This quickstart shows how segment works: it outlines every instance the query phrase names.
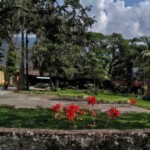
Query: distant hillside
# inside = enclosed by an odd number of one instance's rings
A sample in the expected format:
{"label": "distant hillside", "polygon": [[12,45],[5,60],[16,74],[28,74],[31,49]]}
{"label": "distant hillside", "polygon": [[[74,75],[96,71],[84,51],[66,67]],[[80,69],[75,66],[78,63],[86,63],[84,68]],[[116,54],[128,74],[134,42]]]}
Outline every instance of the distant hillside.
{"label": "distant hillside", "polygon": [[[30,37],[28,38],[29,40],[29,49],[32,48],[32,47],[34,44],[36,40],[36,38],[34,37]],[[17,45],[21,47],[21,37],[15,37],[15,39],[14,40]]]}
{"label": "distant hillside", "polygon": [[[4,57],[3,57],[1,62],[0,60],[0,65],[7,63],[6,62],[7,55],[8,49],[8,45],[5,41],[0,48],[4,50],[2,51],[1,51]],[[28,44],[29,48],[30,50],[34,44],[36,40],[36,38],[34,37],[29,37],[29,46]],[[15,37],[14,40],[15,44],[21,48],[21,37],[19,36],[20,37]]]}

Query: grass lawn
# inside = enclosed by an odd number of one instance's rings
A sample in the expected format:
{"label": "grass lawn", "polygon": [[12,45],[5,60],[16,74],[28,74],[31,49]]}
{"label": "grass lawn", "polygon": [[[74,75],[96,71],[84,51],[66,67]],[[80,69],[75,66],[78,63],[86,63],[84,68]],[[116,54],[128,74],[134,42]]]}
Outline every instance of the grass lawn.
{"label": "grass lawn", "polygon": [[[1,113],[0,120],[0,127],[11,128],[33,128],[52,129],[74,129],[73,126],[75,125],[78,127],[75,129],[91,129],[91,124],[94,124],[91,120],[90,116],[86,116],[86,118],[84,121],[78,120],[75,121],[75,123],[67,120],[65,119],[60,120],[56,120],[51,114],[51,112],[47,109],[22,109],[6,108],[2,108],[4,107],[0,108],[0,115]],[[98,115],[95,119],[97,125],[96,128],[99,129],[117,129],[121,130],[128,129],[139,129],[150,128],[150,114],[142,113],[132,113],[130,114],[122,114],[122,116],[115,120],[110,120],[107,125],[108,116],[104,114],[102,114]]]}
{"label": "grass lawn", "polygon": [[[139,97],[138,99],[135,95],[131,94],[126,94],[128,95],[122,94],[116,94],[108,92],[106,93],[107,92],[103,93],[105,92],[99,92],[98,95],[96,95],[97,100],[100,101],[107,101],[111,102],[116,101],[125,101],[129,102],[129,100],[131,97],[136,99],[137,101],[137,102],[136,106],[141,107],[148,109],[150,109],[150,101],[144,101]],[[48,90],[46,91],[30,90],[32,91],[23,91],[23,93],[30,94],[39,94],[54,95],[58,95],[64,97],[68,96],[69,97],[81,97],[85,98],[93,94],[90,91],[86,90],[73,90],[71,89],[61,90],[59,88],[57,92],[52,92]]]}

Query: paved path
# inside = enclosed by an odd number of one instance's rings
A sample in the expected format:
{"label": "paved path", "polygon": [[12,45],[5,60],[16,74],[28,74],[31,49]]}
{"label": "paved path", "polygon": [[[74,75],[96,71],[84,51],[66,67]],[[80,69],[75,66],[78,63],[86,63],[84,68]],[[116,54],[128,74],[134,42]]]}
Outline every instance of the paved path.
{"label": "paved path", "polygon": [[[23,94],[14,93],[12,90],[5,91],[0,89],[0,104],[1,106],[6,105],[13,106],[16,108],[38,108],[36,107],[48,108],[53,105],[60,102],[63,106],[65,106],[71,103],[73,104],[77,104],[81,107],[86,108],[90,107],[87,104],[87,102],[82,100],[83,101],[66,101],[56,96],[38,96]],[[110,107],[116,107],[122,112],[120,113],[131,112],[141,112],[150,113],[150,110],[145,109],[134,106],[132,106],[128,104],[99,104],[91,108],[96,109],[98,109],[102,111],[103,112],[107,111]]]}

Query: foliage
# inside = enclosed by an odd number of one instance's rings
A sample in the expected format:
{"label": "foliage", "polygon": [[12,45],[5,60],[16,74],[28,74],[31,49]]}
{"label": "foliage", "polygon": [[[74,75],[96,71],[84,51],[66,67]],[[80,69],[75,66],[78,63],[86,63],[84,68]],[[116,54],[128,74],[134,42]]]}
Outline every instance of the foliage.
{"label": "foliage", "polygon": [[146,72],[147,76],[147,85],[148,89],[147,87],[147,92],[143,98],[144,99],[148,100],[150,97],[150,37],[141,37],[140,39],[144,42],[147,48],[148,49],[144,49],[144,52],[143,50],[142,54],[144,61],[144,66],[145,64],[144,69],[144,75]]}
{"label": "foliage", "polygon": [[[48,129],[64,129],[69,130],[73,129],[73,124],[75,124],[71,121],[66,120],[57,120],[52,116],[50,111],[47,109],[21,109],[7,108],[1,107],[0,110],[1,117],[0,118],[0,127],[11,128],[29,128]],[[104,114],[101,114],[101,116],[97,116],[95,120],[96,121],[98,126],[97,129],[117,129],[121,130],[130,129],[139,129],[150,128],[150,114],[146,113],[126,113],[128,114],[124,114],[117,119],[111,120],[106,127],[105,127],[108,116]],[[91,120],[91,116],[87,115],[84,121],[78,120],[76,122],[77,129],[91,129],[91,126],[88,126],[92,123]]]}
{"label": "foliage", "polygon": [[17,71],[17,65],[18,59],[18,55],[16,51],[11,51],[13,50],[9,49],[7,59],[5,70],[5,79],[6,81],[10,81],[10,77],[13,77],[13,74],[14,76]]}
{"label": "foliage", "polygon": [[[70,121],[73,121],[74,123],[74,127],[77,128],[76,124],[75,126],[76,120],[80,120],[82,121],[84,120],[86,115],[92,116],[91,117],[92,122],[93,120],[93,124],[89,125],[93,128],[92,129],[96,127],[97,127],[97,123],[95,121],[95,116],[98,114],[91,108],[85,108],[87,109],[83,108],[81,110],[78,105],[72,104],[67,105],[69,106],[64,107],[59,103],[55,105],[51,107],[50,106],[50,110],[57,120],[61,120],[62,118],[66,118]],[[105,128],[110,120],[111,119],[116,119],[116,118],[121,116],[120,111],[115,107],[110,108],[107,112],[106,112],[109,117],[105,126]],[[97,102],[97,101],[95,97],[91,96],[90,96],[86,99],[88,103],[88,105],[92,105],[92,106],[98,103]],[[132,98],[130,98],[130,101],[132,105],[136,103],[136,100]],[[97,110],[99,114],[97,115],[101,116],[101,110]]]}
{"label": "foliage", "polygon": [[[37,29],[37,43],[34,48],[33,51],[33,59],[34,67],[39,69],[41,71],[45,71],[49,72],[49,76],[54,75],[57,77],[61,75],[61,76],[72,77],[76,71],[76,63],[77,63],[82,51],[83,47],[83,42],[84,44],[86,39],[85,36],[86,32],[89,26],[91,26],[94,22],[95,21],[86,14],[90,10],[88,6],[84,8],[79,2],[80,1],[65,1],[63,6],[58,6],[58,4],[54,1],[50,3],[45,3],[45,8],[39,14],[39,24],[40,29]],[[40,2],[39,4],[39,8],[41,6]]]}
{"label": "foliage", "polygon": [[130,86],[131,84],[131,80],[133,79],[133,75],[132,71],[133,67],[133,62],[134,56],[131,48],[128,41],[123,38],[121,34],[113,33],[112,35],[108,36],[108,49],[110,50],[109,61],[110,59],[110,64],[109,73],[111,77],[111,79],[125,79],[127,81],[127,85]]}
{"label": "foliage", "polygon": [[99,79],[101,80],[108,79],[108,72],[109,66],[108,55],[108,51],[105,46],[105,36],[101,34],[97,33],[88,33],[88,35],[87,35],[89,39],[88,38],[88,43],[85,52],[85,67],[83,68],[87,74],[88,75],[93,78]]}
{"label": "foliage", "polygon": [[11,24],[11,17],[13,16],[13,12],[12,14],[13,10],[14,2],[11,0],[7,0],[3,1],[0,1],[0,28],[1,36],[0,36],[3,40],[4,39],[10,38]]}

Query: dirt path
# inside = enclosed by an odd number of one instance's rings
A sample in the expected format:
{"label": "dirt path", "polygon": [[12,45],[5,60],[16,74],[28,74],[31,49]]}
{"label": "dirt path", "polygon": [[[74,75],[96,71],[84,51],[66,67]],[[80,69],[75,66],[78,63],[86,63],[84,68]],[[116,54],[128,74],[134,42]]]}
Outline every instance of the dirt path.
{"label": "dirt path", "polygon": [[[36,107],[48,108],[53,105],[60,102],[61,104],[65,106],[71,103],[73,104],[77,104],[81,107],[86,108],[90,107],[88,106],[86,101],[66,101],[56,96],[35,96],[31,95],[23,94],[14,93],[14,92],[10,90],[11,91],[6,91],[0,90],[0,104],[1,106],[6,105],[13,106],[16,108],[38,108]],[[103,112],[107,111],[110,107],[117,107],[121,112],[122,113],[137,112],[142,113],[140,112],[150,113],[150,110],[145,109],[134,106],[132,106],[128,104],[99,104],[91,108],[96,109],[98,109],[102,111]]]}

